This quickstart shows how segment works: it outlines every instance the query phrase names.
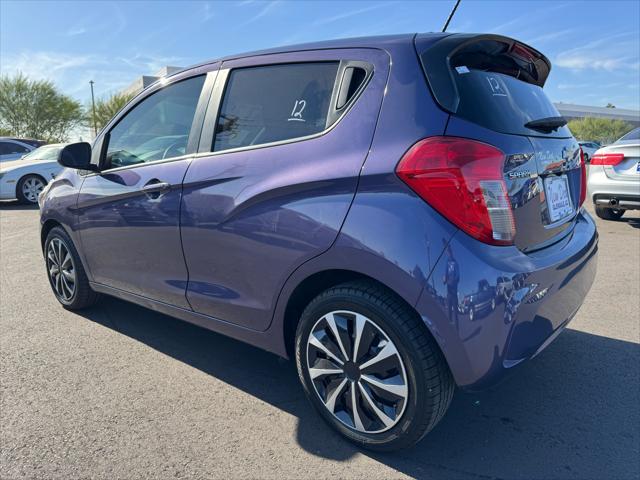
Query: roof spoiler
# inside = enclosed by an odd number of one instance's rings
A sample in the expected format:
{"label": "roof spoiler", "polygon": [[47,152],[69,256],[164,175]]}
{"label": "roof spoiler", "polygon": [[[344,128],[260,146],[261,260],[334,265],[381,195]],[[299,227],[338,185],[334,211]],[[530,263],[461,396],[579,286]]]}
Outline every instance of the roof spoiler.
{"label": "roof spoiler", "polygon": [[454,76],[455,67],[463,66],[505,73],[528,83],[543,87],[552,67],[549,59],[532,47],[509,37],[491,34],[451,34],[433,43],[428,42],[430,37],[418,35],[415,40],[415,46],[434,97],[442,108],[452,113],[457,111],[459,97]]}

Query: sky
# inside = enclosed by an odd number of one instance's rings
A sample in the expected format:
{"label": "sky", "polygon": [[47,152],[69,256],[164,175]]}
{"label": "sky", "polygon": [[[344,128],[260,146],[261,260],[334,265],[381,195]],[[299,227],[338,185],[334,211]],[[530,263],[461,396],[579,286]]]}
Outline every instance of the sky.
{"label": "sky", "polygon": [[[119,91],[143,74],[151,74],[166,65],[184,66],[227,55],[283,45],[338,38],[440,30],[454,1],[246,1],[152,2],[49,1],[41,2],[0,0],[0,74],[13,75],[20,71],[31,78],[52,80],[63,92],[85,103],[90,99],[89,80],[94,80],[96,97],[104,97]],[[541,51],[551,60],[553,67],[545,89],[553,101],[601,106],[611,103],[620,108],[640,109],[640,2],[636,0],[622,1],[593,0],[585,1],[497,1],[463,0],[448,29],[453,32],[498,33],[519,39]]]}

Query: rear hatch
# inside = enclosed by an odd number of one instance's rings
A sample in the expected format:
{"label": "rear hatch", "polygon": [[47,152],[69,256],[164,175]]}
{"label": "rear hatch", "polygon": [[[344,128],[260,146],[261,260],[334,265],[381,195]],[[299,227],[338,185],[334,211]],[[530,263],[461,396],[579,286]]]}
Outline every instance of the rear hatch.
{"label": "rear hatch", "polygon": [[528,46],[509,38],[495,35],[469,35],[453,34],[428,47],[421,48],[421,36],[416,37],[416,48],[420,56],[427,80],[436,102],[451,115],[446,131],[447,136],[468,138],[489,144],[501,150],[505,156],[503,174],[511,205],[515,231],[514,244],[523,251],[536,250],[555,242],[571,231],[579,208],[583,183],[580,149],[561,116],[542,89],[551,68],[548,60],[540,53]]}

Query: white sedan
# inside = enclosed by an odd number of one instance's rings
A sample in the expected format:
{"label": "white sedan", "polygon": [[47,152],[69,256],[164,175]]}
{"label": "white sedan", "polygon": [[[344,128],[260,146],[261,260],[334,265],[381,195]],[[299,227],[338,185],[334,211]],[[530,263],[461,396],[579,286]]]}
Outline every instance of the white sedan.
{"label": "white sedan", "polygon": [[58,153],[65,144],[53,144],[40,147],[18,160],[2,163],[0,167],[0,200],[16,199],[22,203],[31,204],[37,204],[38,196],[44,188],[63,168],[57,161]]}

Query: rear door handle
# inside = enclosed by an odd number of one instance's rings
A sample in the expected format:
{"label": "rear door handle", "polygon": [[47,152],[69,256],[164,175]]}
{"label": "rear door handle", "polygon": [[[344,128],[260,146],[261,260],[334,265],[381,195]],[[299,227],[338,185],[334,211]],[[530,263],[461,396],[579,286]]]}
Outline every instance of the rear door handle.
{"label": "rear door handle", "polygon": [[170,190],[171,186],[168,182],[163,182],[153,179],[155,180],[151,180],[146,184],[141,189],[144,193],[152,198],[158,198],[162,194]]}

